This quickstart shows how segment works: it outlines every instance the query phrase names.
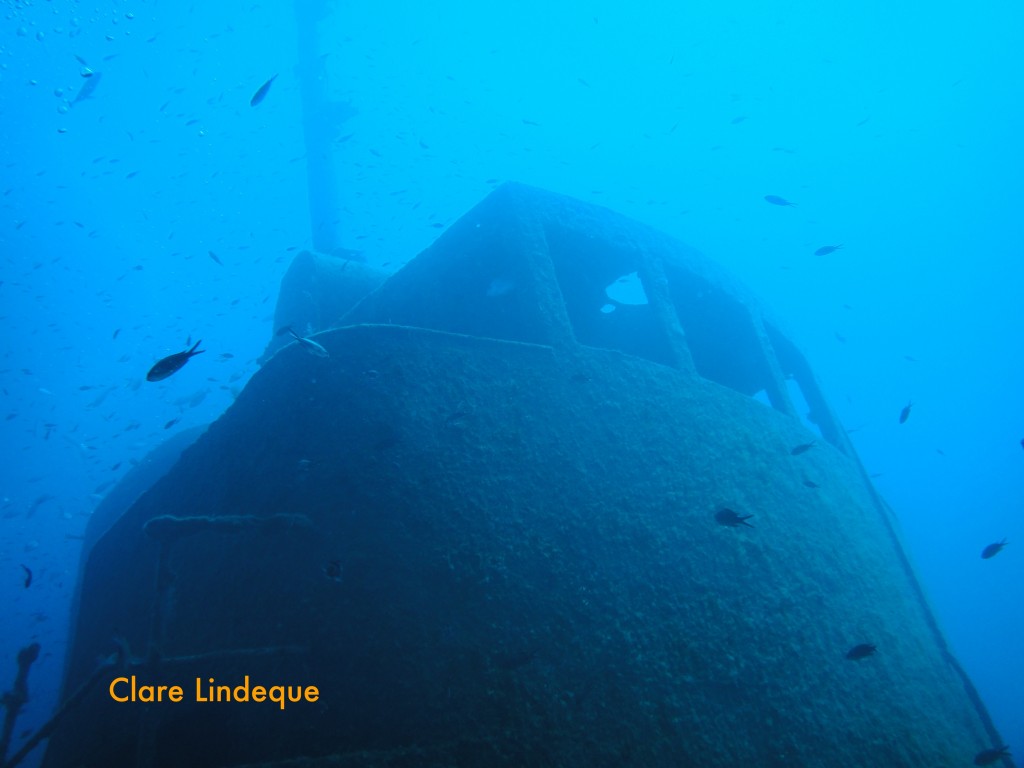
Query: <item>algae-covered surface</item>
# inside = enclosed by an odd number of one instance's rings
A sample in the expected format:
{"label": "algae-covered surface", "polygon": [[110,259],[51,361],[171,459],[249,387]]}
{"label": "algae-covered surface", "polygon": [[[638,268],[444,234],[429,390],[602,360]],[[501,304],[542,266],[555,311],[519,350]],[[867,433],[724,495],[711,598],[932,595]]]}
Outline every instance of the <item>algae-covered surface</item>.
{"label": "algae-covered surface", "polygon": [[[794,457],[790,449],[814,438],[792,419],[729,389],[618,353],[581,349],[569,354],[544,347],[389,326],[360,326],[317,335],[331,358],[314,358],[295,346],[280,351],[232,407],[95,548],[86,571],[71,685],[85,679],[117,626],[138,656],[160,652],[151,676],[251,677],[319,686],[320,700],[287,709],[193,704],[139,712],[93,696],[91,719],[55,738],[49,761],[74,751],[83,766],[102,765],[146,733],[160,765],[286,764],[290,765],[635,766],[904,766],[965,764],[987,739],[982,721],[949,664],[858,464],[823,442]],[[142,529],[148,519],[202,517],[187,536],[155,539]],[[749,526],[723,527],[714,516],[724,506],[751,517]],[[877,645],[877,654],[852,662],[845,653],[859,642]],[[213,734],[226,745],[220,753],[199,736]],[[274,518],[275,525],[236,525],[256,517]]]}

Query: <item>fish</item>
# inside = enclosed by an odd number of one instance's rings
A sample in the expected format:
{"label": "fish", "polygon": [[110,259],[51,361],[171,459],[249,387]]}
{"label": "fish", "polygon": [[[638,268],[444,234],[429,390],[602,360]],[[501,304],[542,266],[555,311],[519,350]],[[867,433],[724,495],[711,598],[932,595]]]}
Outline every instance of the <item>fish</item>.
{"label": "fish", "polygon": [[715,520],[721,525],[728,527],[738,527],[742,525],[748,527],[754,527],[746,521],[753,517],[753,515],[742,516],[729,508],[724,508],[715,513]]}
{"label": "fish", "polygon": [[107,389],[102,392],[91,402],[87,405],[87,409],[92,409],[100,406],[110,394],[119,388],[115,386]]}
{"label": "fish", "polygon": [[206,350],[197,350],[202,341],[199,340],[188,350],[173,354],[162,359],[155,363],[146,375],[146,380],[152,382],[160,381],[167,378],[179,370],[188,362],[191,357],[202,353]]}
{"label": "fish", "polygon": [[26,518],[32,517],[42,504],[46,503],[48,501],[53,500],[57,497],[49,494],[45,493],[36,498],[30,506],[26,513]]}
{"label": "fish", "polygon": [[223,262],[221,260],[211,249],[208,253],[209,257],[216,263],[221,266],[223,266]]}
{"label": "fish", "polygon": [[844,247],[842,244],[839,244],[834,246],[830,245],[823,246],[817,249],[814,253],[815,256],[823,256],[828,255]]}
{"label": "fish", "polygon": [[1004,538],[1002,541],[989,544],[982,550],[981,557],[983,559],[990,559],[999,553],[1009,542]]}
{"label": "fish", "polygon": [[86,79],[74,100],[70,101],[70,106],[73,106],[81,101],[91,98],[102,77],[102,73],[98,72],[93,72],[92,76]]}
{"label": "fish", "polygon": [[33,573],[31,569],[22,563],[21,566],[25,572],[24,585],[26,589],[30,587],[33,579]]}
{"label": "fish", "polygon": [[816,441],[811,441],[810,443],[800,444],[791,449],[790,454],[794,456],[804,453],[812,448],[816,446]]}
{"label": "fish", "polygon": [[275,335],[290,334],[303,349],[312,355],[323,358],[330,358],[329,352],[323,346],[309,338],[303,337],[298,334],[289,326],[285,326],[278,330]]}
{"label": "fish", "polygon": [[820,485],[808,479],[803,480],[803,485],[808,488],[815,489],[820,488]]}
{"label": "fish", "polygon": [[773,195],[767,195],[763,198],[768,203],[779,206],[783,206],[796,207],[796,204],[789,201],[779,196]]}
{"label": "fish", "polygon": [[262,84],[252,97],[250,101],[250,106],[254,107],[260,104],[265,98],[272,84],[278,75],[275,74]]}
{"label": "fish", "polygon": [[175,425],[175,424],[179,422],[179,418],[173,418],[165,423],[163,429],[168,429]]}
{"label": "fish", "polygon": [[873,644],[867,643],[862,643],[854,646],[847,652],[846,657],[849,660],[859,661],[875,654],[878,648]]}
{"label": "fish", "polygon": [[176,407],[180,409],[195,407],[202,403],[205,398],[209,393],[209,389],[204,388],[190,394],[182,396],[174,400],[172,404]]}
{"label": "fish", "polygon": [[902,424],[906,422],[910,414],[913,403],[909,402],[902,410],[899,417],[899,424]]}
{"label": "fish", "polygon": [[1009,747],[1005,745],[994,748],[985,749],[975,755],[974,761],[974,765],[981,766],[991,765],[1006,757],[1010,756]]}
{"label": "fish", "polygon": [[343,572],[342,564],[340,560],[335,559],[328,562],[323,568],[324,575],[329,579],[336,582],[342,582]]}

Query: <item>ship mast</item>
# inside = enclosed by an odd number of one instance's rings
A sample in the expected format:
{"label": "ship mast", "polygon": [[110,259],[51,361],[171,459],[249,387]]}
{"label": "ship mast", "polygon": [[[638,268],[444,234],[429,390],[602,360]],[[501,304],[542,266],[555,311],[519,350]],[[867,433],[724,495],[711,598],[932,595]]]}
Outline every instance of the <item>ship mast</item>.
{"label": "ship mast", "polygon": [[302,104],[302,118],[306,155],[308,199],[313,249],[319,253],[330,254],[340,247],[340,208],[337,183],[332,153],[332,143],[339,125],[353,115],[354,111],[348,103],[329,99],[327,91],[328,75],[325,58],[321,53],[319,23],[328,16],[327,0],[295,0],[298,52],[297,74]]}

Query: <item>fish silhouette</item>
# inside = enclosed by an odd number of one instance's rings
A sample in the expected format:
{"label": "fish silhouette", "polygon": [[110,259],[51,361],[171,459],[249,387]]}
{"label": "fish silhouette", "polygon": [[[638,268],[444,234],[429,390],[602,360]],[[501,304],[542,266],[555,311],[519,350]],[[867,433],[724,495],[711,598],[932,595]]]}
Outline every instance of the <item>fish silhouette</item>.
{"label": "fish silhouette", "polygon": [[989,544],[982,550],[981,557],[983,559],[990,559],[999,553],[1007,545],[1008,541],[1004,538],[1002,541]]}
{"label": "fish silhouette", "polygon": [[850,660],[858,661],[873,655],[877,652],[877,648],[874,644],[866,643],[862,643],[854,646],[846,653],[846,658]]}
{"label": "fish silhouette", "polygon": [[828,255],[842,248],[843,247],[842,243],[834,246],[830,245],[823,246],[817,249],[814,253],[815,256],[823,256]]}
{"label": "fish silhouette", "polygon": [[147,374],[146,379],[152,382],[159,381],[167,378],[182,368],[188,361],[192,357],[206,351],[197,349],[202,340],[195,342],[191,349],[168,356],[163,358],[153,365]]}
{"label": "fish silhouette", "polygon": [[906,422],[910,414],[912,407],[912,402],[908,402],[908,403],[902,410],[899,417],[899,423],[902,424]]}
{"label": "fish silhouette", "polygon": [[753,526],[745,521],[753,517],[753,515],[742,516],[732,510],[727,508],[723,508],[715,514],[715,520],[721,525],[729,527],[735,527],[744,526],[753,528]]}
{"label": "fish silhouette", "polygon": [[275,74],[262,84],[252,97],[250,101],[250,106],[254,107],[261,103],[268,93],[272,84],[278,75]]}

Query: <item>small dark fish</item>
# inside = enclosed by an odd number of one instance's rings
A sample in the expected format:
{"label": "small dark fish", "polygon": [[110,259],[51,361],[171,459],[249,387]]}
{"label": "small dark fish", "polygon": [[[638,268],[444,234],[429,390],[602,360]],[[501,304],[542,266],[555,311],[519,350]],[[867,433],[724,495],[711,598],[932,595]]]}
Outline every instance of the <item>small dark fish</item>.
{"label": "small dark fish", "polygon": [[201,340],[195,343],[189,350],[173,354],[162,359],[152,366],[146,376],[146,380],[152,382],[159,381],[167,378],[182,368],[192,356],[203,353],[205,350],[197,350]]}
{"label": "small dark fish", "polygon": [[270,78],[255,92],[250,101],[250,106],[255,107],[263,101],[269,91],[272,84],[278,75],[276,74]]}
{"label": "small dark fish", "polygon": [[179,418],[174,418],[165,423],[164,428],[165,430],[170,428],[179,422]]}
{"label": "small dark fish", "polygon": [[981,557],[983,559],[990,559],[999,553],[1009,542],[1004,538],[1002,541],[993,543],[988,545],[982,550]]}
{"label": "small dark fish", "polygon": [[715,514],[715,520],[721,525],[729,527],[738,527],[742,525],[748,527],[755,527],[745,521],[753,517],[753,515],[742,516],[732,510],[727,508],[723,508]]}
{"label": "small dark fish", "polygon": [[823,256],[828,255],[842,248],[843,247],[842,243],[834,246],[830,245],[823,246],[817,249],[814,253],[815,256]]}
{"label": "small dark fish", "polygon": [[875,654],[877,649],[874,644],[866,643],[862,643],[856,645],[850,649],[846,655],[846,659],[857,661],[866,658]]}
{"label": "small dark fish", "polygon": [[221,266],[223,266],[223,263],[219,257],[212,250],[208,252],[209,257],[216,263]]}
{"label": "small dark fish", "polygon": [[913,403],[909,402],[902,410],[899,417],[899,424],[902,424],[906,422],[910,414]]}
{"label": "small dark fish", "polygon": [[996,748],[991,748],[983,750],[976,755],[974,759],[974,765],[981,766],[991,765],[1006,757],[1010,756],[1009,747],[1004,745]]}
{"label": "small dark fish", "polygon": [[341,562],[338,560],[331,560],[323,569],[324,575],[329,579],[336,582],[341,582],[343,571]]}
{"label": "small dark fish", "polygon": [[30,506],[26,513],[26,518],[31,518],[42,505],[48,501],[53,500],[57,497],[44,493],[36,498]]}
{"label": "small dark fish", "polygon": [[25,572],[24,585],[26,589],[30,587],[33,579],[33,574],[32,570],[22,563],[21,566]]}
{"label": "small dark fish", "polygon": [[119,334],[121,329],[119,328],[113,332],[112,339],[116,339]]}
{"label": "small dark fish", "polygon": [[1020,442],[1022,449],[1024,449],[1024,438],[1022,438]]}
{"label": "small dark fish", "polygon": [[803,481],[803,485],[808,488],[815,489],[820,488],[820,485],[811,480],[805,479]]}
{"label": "small dark fish", "polygon": [[767,195],[763,198],[768,203],[779,206],[783,206],[796,207],[796,204],[789,201],[779,196],[773,195]]}
{"label": "small dark fish", "polygon": [[816,441],[811,441],[813,442],[798,445],[792,449],[791,448],[790,454],[794,456],[802,454],[816,446]]}

